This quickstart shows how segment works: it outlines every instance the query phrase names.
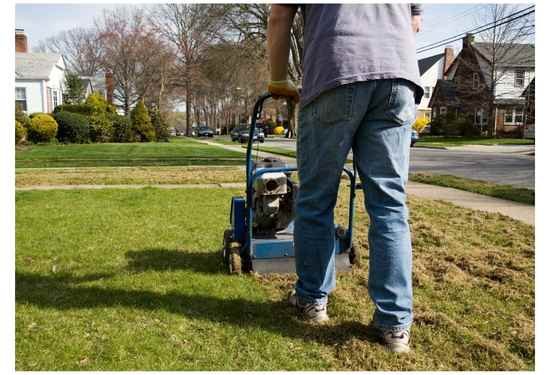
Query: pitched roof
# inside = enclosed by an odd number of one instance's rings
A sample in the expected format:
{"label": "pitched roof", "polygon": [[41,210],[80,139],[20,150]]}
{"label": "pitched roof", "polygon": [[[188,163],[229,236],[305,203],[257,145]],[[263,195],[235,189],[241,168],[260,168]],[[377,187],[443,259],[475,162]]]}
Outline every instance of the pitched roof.
{"label": "pitched roof", "polygon": [[15,70],[16,78],[21,79],[48,79],[53,68],[59,61],[61,59],[61,55],[48,53],[16,53]]}
{"label": "pitched roof", "polygon": [[432,96],[428,105],[428,107],[432,107],[432,102],[437,97],[440,101],[446,102],[450,105],[459,105],[459,100],[456,93],[456,86],[454,82],[450,80],[438,79]]}
{"label": "pitched roof", "polygon": [[523,97],[530,96],[534,96],[535,94],[535,78],[533,78],[529,84],[525,89],[521,95]]}
{"label": "pitched roof", "polygon": [[495,49],[492,43],[478,42],[480,43],[473,43],[472,45],[477,52],[483,57],[490,62],[492,60],[492,56],[495,55],[496,59],[496,66],[535,67],[535,48],[534,44],[505,43],[496,45]]}
{"label": "pitched roof", "polygon": [[442,54],[438,54],[433,56],[427,57],[420,60],[418,60],[418,64],[420,73],[421,76],[443,57],[445,57],[444,56],[443,52]]}

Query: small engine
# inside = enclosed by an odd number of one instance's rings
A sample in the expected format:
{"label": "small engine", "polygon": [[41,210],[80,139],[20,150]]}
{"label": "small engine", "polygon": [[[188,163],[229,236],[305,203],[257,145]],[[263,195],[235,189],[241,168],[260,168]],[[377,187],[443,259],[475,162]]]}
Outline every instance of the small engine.
{"label": "small engine", "polygon": [[[290,174],[279,172],[267,172],[255,179],[253,186],[253,201],[254,215],[253,226],[256,234],[268,236],[286,228],[294,218],[294,203],[297,190],[297,185],[290,178]],[[261,167],[277,167],[286,165],[280,159],[272,158],[266,158],[255,165],[256,168]]]}

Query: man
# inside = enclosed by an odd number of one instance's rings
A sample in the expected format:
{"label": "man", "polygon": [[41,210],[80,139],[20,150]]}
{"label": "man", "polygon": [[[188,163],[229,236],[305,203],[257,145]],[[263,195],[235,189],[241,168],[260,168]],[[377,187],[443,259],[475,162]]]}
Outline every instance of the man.
{"label": "man", "polygon": [[352,148],[365,194],[366,206],[370,219],[369,238],[369,294],[375,305],[373,325],[380,330],[381,337],[390,350],[397,352],[409,352],[410,329],[412,322],[412,254],[405,189],[408,175],[411,128],[422,93],[415,51],[415,33],[419,31],[421,22],[421,9],[419,5],[397,4],[366,5],[352,4],[308,4],[301,6],[305,17],[303,72],[303,88],[300,96],[296,88],[287,78],[290,30],[298,6],[273,4],[268,25],[268,49],[272,77],[267,89],[275,97],[288,97],[301,102],[298,129],[297,158],[300,186],[297,201],[294,237],[298,280],[289,300],[307,319],[319,323],[328,320],[327,309],[328,296],[335,286],[334,219],[333,214],[341,175],[348,153]]}

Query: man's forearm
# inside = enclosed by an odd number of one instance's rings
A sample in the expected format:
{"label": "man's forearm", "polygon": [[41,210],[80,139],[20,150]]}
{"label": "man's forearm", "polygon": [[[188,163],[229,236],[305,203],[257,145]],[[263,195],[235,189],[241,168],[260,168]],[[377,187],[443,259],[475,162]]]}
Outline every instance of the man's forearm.
{"label": "man's forearm", "polygon": [[272,81],[281,81],[287,79],[287,66],[289,57],[290,45],[290,34],[293,18],[297,10],[292,7],[273,4],[268,22],[267,37],[268,50],[271,78]]}

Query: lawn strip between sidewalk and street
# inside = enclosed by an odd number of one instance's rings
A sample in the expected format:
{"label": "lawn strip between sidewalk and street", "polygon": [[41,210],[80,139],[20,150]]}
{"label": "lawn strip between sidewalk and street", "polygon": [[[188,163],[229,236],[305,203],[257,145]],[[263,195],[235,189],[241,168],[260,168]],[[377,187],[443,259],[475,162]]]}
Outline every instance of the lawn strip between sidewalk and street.
{"label": "lawn strip between sidewalk and street", "polygon": [[475,180],[450,175],[446,175],[419,173],[412,173],[409,178],[411,181],[453,188],[493,197],[532,205],[535,205],[535,191],[531,189],[515,187],[508,185],[495,184],[490,182]]}
{"label": "lawn strip between sidewalk and street", "polygon": [[484,145],[488,146],[493,145],[534,145],[535,143],[534,139],[516,138],[501,138],[479,137],[449,137],[439,136],[421,135],[419,140],[415,143],[415,147],[421,147],[442,148],[459,146],[470,145]]}
{"label": "lawn strip between sidewalk and street", "polygon": [[[242,193],[242,189],[123,189],[16,192],[16,370],[130,370],[134,369],[177,370],[410,370],[534,370],[534,228],[505,216],[461,208],[447,203],[409,197],[410,221],[414,253],[415,323],[412,331],[414,355],[396,356],[383,349],[368,326],[374,310],[365,285],[368,277],[368,225],[362,194],[358,194],[354,231],[359,263],[352,272],[338,275],[338,284],[329,303],[330,322],[320,327],[302,323],[283,301],[295,281],[295,276],[226,275],[219,254],[224,230],[228,225],[230,197]],[[346,223],[348,187],[343,184],[334,215],[338,223]]]}

